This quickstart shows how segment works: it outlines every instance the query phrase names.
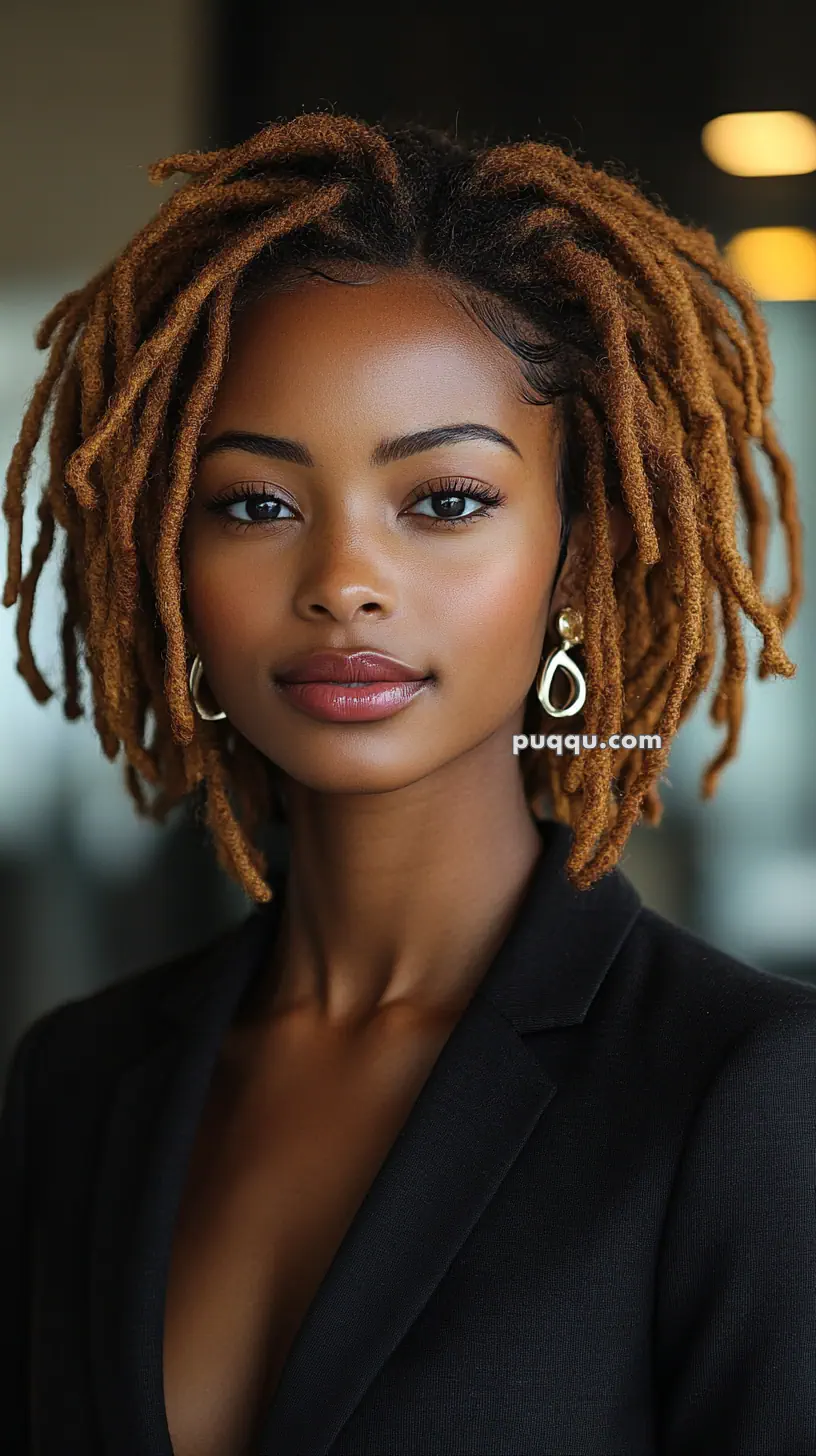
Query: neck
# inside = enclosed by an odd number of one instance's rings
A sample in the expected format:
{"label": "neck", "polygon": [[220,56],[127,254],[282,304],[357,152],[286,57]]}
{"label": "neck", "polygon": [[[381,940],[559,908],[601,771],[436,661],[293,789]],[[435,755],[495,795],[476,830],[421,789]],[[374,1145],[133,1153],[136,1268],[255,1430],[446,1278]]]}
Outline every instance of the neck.
{"label": "neck", "polygon": [[464,1008],[507,934],[541,850],[541,837],[525,799],[517,760],[504,751],[482,775],[469,754],[446,766],[443,784],[435,774],[405,788],[381,794],[330,795],[290,782],[286,795],[290,853],[284,903],[269,970],[272,999],[266,1014],[301,1013],[325,1029],[361,1026],[386,1012],[453,1017]]}

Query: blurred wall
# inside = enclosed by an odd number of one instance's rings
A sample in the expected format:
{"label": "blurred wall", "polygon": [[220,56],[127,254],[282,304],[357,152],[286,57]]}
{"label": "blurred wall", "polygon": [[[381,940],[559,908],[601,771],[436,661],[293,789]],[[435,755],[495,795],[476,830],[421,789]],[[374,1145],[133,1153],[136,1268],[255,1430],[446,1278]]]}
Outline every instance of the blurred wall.
{"label": "blurred wall", "polygon": [[149,183],[144,164],[164,154],[199,144],[206,77],[206,10],[198,0],[139,0],[138,4],[114,0],[4,0],[0,52],[0,156],[4,221],[0,234],[0,272],[5,292],[15,280],[70,275],[81,279],[104,262],[155,209],[162,192]]}

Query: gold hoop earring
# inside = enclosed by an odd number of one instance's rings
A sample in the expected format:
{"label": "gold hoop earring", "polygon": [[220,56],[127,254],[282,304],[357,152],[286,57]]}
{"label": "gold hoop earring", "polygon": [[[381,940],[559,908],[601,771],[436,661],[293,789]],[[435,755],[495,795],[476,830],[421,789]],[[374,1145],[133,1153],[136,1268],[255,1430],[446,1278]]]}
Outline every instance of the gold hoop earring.
{"label": "gold hoop earring", "polygon": [[196,653],[189,674],[189,688],[191,697],[196,710],[201,718],[211,722],[227,718],[227,714],[223,711],[213,713],[202,708],[198,698],[198,691],[203,669],[200,655]]}
{"label": "gold hoop earring", "polygon": [[[557,629],[561,637],[561,646],[552,649],[541,668],[536,689],[541,706],[548,715],[557,718],[571,716],[579,712],[583,706],[586,698],[586,683],[583,673],[577,664],[569,655],[569,648],[583,641],[583,614],[575,608],[566,608],[558,615]],[[558,709],[551,704],[550,692],[555,674],[559,667],[567,673],[574,689],[573,695],[565,707]]]}

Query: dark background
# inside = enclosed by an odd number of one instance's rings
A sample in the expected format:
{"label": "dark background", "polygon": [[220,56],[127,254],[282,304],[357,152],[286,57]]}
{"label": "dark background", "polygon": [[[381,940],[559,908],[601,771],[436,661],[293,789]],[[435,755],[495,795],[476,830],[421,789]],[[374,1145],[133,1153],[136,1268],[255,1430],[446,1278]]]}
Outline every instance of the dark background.
{"label": "dark background", "polygon": [[742,179],[727,176],[706,159],[699,144],[701,128],[712,117],[729,111],[779,109],[816,113],[816,8],[790,1],[759,7],[718,4],[679,7],[660,4],[535,6],[515,14],[504,5],[467,13],[373,11],[370,15],[348,14],[338,7],[276,7],[250,0],[213,6],[213,84],[210,129],[215,145],[233,144],[273,118],[325,107],[396,125],[415,117],[427,123],[498,140],[532,135],[578,151],[596,166],[612,160],[639,176],[647,191],[657,191],[675,213],[726,237],[760,215],[764,224],[815,225],[816,193],[812,177]]}

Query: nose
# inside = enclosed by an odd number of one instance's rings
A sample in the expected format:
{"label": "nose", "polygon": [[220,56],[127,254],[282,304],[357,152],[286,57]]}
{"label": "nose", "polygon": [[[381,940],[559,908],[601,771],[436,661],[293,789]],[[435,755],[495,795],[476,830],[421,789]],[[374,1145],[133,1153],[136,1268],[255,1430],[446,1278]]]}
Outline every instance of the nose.
{"label": "nose", "polygon": [[383,547],[375,545],[370,531],[335,524],[332,529],[317,533],[304,546],[294,605],[297,613],[307,619],[330,617],[341,622],[352,621],[356,616],[385,617],[393,612],[397,597],[393,566]]}

